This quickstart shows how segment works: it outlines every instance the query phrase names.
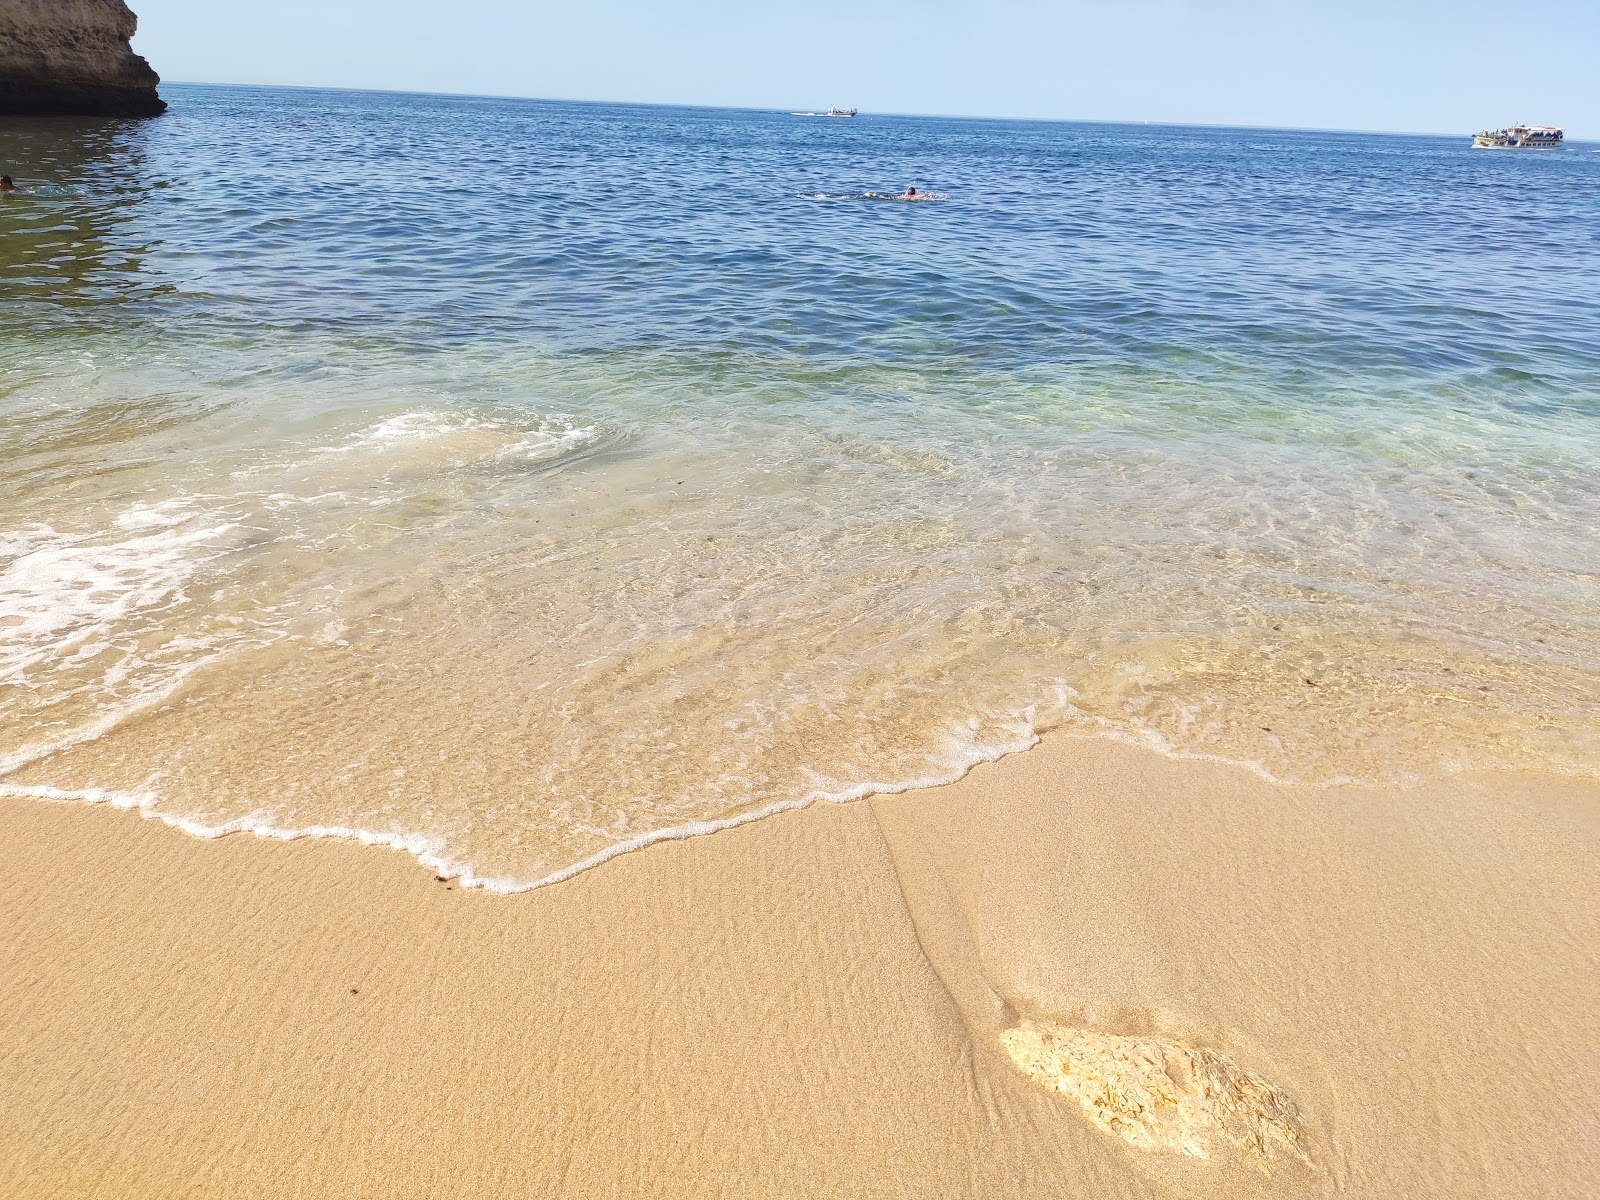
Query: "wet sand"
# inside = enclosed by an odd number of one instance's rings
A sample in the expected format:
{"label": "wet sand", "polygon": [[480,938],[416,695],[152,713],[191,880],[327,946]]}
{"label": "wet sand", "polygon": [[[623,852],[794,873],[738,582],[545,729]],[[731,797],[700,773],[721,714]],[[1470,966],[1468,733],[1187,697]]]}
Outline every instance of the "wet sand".
{"label": "wet sand", "polygon": [[808,810],[624,856],[561,884],[516,897],[459,889],[396,852],[331,841],[197,840],[123,811],[17,799],[0,800],[7,871],[0,908],[0,1195],[23,1197],[795,1196],[832,1197],[1591,1196],[1600,1186],[1600,1139],[1587,1064],[1600,1032],[1600,786],[1534,775],[1460,777],[1418,790],[1281,788],[1219,764],[1174,761],[1122,744],[1057,738],[948,787]]}

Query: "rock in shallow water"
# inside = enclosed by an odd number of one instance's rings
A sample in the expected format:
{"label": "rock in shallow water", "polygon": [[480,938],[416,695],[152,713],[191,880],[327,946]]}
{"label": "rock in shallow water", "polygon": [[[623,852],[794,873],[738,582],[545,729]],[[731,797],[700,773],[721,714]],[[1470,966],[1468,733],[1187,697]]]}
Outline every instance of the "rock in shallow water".
{"label": "rock in shallow water", "polygon": [[0,115],[154,116],[167,108],[157,93],[158,74],[129,46],[138,20],[122,0],[0,0]]}

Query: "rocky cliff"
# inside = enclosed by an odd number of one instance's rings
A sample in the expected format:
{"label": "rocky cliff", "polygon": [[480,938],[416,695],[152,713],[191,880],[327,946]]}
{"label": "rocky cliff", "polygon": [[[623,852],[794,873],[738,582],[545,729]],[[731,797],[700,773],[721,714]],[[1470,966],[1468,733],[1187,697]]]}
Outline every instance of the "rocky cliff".
{"label": "rocky cliff", "polygon": [[127,116],[148,116],[160,113],[167,107],[155,90],[160,79],[145,60],[129,47],[138,21],[123,0],[0,0],[0,114]]}

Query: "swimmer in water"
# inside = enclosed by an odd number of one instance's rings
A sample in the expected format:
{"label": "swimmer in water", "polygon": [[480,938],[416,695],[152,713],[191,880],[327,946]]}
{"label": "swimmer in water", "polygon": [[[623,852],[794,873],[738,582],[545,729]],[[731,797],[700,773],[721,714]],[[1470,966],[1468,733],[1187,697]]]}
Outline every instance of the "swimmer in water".
{"label": "swimmer in water", "polygon": [[906,192],[900,198],[906,200],[913,200],[920,199],[921,196],[915,187],[908,185]]}
{"label": "swimmer in water", "polygon": [[0,175],[0,193],[16,192],[18,189],[9,175]]}

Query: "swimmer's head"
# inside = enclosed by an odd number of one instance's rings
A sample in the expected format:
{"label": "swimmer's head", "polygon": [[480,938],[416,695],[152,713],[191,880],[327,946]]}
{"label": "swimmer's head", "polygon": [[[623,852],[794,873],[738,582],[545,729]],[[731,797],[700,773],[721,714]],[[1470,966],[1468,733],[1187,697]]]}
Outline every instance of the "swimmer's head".
{"label": "swimmer's head", "polygon": [[12,190],[15,186],[9,175],[0,175],[0,189],[7,190]]}

